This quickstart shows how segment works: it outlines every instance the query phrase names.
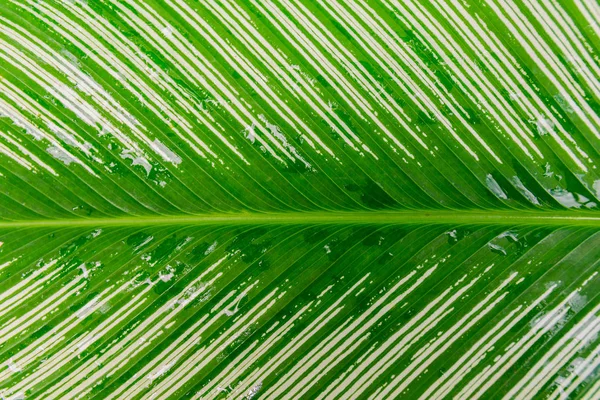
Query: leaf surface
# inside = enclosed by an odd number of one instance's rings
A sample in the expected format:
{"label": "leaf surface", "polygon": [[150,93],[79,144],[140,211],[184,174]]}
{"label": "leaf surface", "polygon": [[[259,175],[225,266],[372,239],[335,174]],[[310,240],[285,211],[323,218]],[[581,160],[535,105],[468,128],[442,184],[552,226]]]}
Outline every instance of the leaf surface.
{"label": "leaf surface", "polygon": [[598,267],[600,111],[600,6],[595,0],[541,1],[376,0],[223,0],[218,2],[185,0],[4,0],[0,6],[0,362],[0,394],[5,398],[274,398],[597,398],[600,394]]}

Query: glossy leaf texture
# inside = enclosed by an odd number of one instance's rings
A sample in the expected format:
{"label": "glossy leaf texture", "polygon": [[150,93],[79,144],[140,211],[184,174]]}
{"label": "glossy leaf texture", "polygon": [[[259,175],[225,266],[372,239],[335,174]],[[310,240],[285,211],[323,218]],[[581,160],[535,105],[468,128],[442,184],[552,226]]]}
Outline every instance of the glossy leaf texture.
{"label": "glossy leaf texture", "polygon": [[600,4],[595,0],[202,0],[1,0],[0,5],[0,396],[4,399],[289,399],[456,399],[600,398],[599,204],[600,198]]}
{"label": "glossy leaf texture", "polygon": [[460,226],[297,226],[182,227],[33,230],[2,232],[0,319],[2,369],[0,377],[4,398],[28,397],[45,399],[84,398],[112,399],[155,398],[380,398],[529,398],[535,395],[556,399],[577,396],[594,400],[600,392],[600,383],[595,379],[600,363],[600,308],[598,304],[600,248],[600,233],[595,229]]}
{"label": "glossy leaf texture", "polygon": [[597,169],[600,133],[599,5],[592,0],[538,1],[379,0],[366,2],[343,0],[265,0],[202,2],[187,0],[142,1],[137,0],[73,1],[4,0],[0,16],[0,146],[2,190],[0,217],[15,220],[53,218],[163,215],[245,211],[367,210],[392,209],[596,209],[600,190],[600,174]]}

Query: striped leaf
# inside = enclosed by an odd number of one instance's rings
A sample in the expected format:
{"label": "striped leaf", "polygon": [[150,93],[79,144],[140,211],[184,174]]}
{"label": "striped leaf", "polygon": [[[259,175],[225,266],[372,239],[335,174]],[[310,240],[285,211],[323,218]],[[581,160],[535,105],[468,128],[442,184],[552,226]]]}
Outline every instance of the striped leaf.
{"label": "striped leaf", "polygon": [[0,397],[4,399],[202,399],[225,398],[379,399],[600,398],[600,214],[600,4],[595,0],[218,0],[2,0],[0,7]]}

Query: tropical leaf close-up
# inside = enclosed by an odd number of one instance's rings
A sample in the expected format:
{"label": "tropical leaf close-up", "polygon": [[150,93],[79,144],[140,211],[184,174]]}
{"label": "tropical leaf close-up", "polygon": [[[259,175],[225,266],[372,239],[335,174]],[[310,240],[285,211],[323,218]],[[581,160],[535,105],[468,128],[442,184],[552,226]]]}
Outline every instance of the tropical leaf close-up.
{"label": "tropical leaf close-up", "polygon": [[600,2],[596,0],[0,0],[0,400],[125,399],[600,399]]}

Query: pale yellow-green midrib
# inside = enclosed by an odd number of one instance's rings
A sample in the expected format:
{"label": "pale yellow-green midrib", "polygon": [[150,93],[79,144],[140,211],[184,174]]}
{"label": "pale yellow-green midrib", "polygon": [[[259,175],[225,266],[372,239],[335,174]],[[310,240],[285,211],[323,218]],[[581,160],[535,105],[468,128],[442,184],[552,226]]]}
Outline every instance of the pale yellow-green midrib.
{"label": "pale yellow-green midrib", "polygon": [[462,224],[525,225],[582,226],[600,226],[600,214],[596,213],[575,211],[554,211],[550,212],[520,211],[460,211],[432,210],[414,211],[373,211],[351,212],[326,212],[232,213],[217,213],[193,215],[117,217],[33,220],[11,221],[0,221],[0,228],[21,227],[101,226],[154,225],[254,225],[271,224],[275,225],[304,224],[441,224],[458,225]]}

